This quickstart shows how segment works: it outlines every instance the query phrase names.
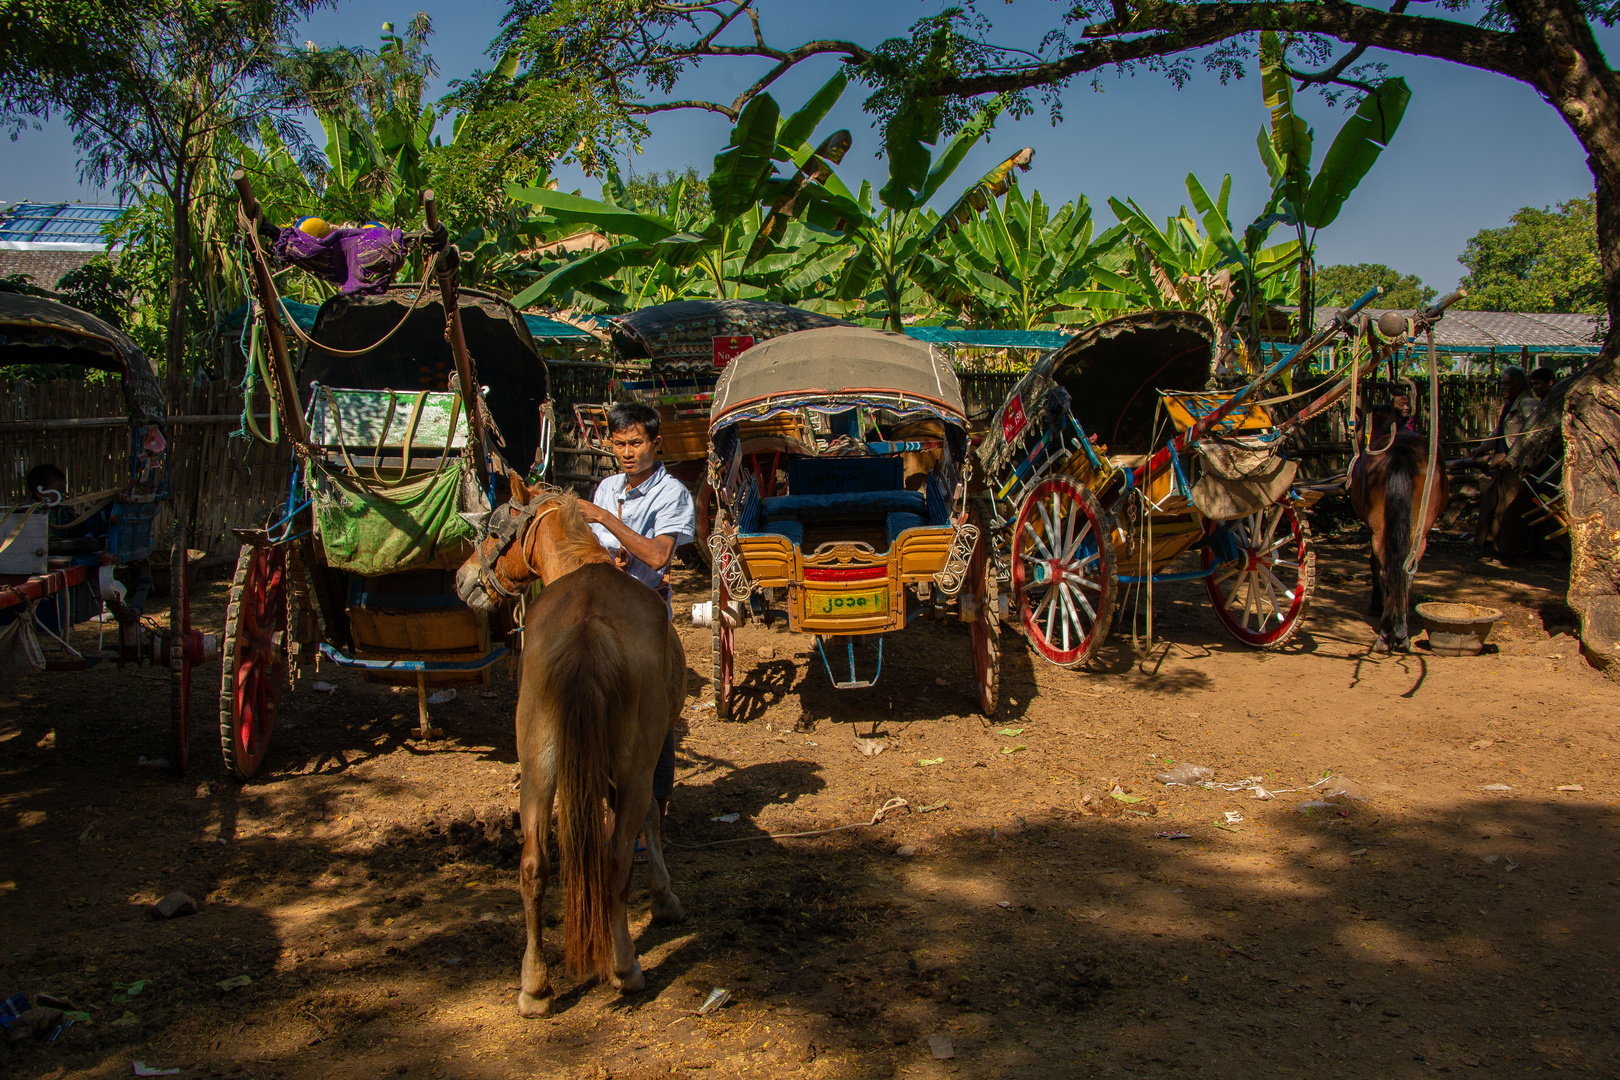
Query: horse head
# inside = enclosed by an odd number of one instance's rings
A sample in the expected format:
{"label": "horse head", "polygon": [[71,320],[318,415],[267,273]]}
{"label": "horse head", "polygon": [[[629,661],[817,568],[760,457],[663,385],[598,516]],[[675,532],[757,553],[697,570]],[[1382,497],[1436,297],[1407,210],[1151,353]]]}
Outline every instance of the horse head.
{"label": "horse head", "polygon": [[530,486],[514,471],[508,471],[511,498],[486,514],[465,515],[478,531],[472,554],[457,572],[456,585],[458,596],[475,611],[488,612],[506,602],[515,600],[535,581],[547,583],[587,562],[612,562],[580,514],[575,494],[544,485]]}

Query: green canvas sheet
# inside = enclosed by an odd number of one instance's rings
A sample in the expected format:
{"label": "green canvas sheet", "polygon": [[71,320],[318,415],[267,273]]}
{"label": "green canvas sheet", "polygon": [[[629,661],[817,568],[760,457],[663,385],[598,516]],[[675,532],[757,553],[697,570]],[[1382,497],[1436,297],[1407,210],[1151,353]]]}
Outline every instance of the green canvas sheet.
{"label": "green canvas sheet", "polygon": [[395,487],[381,487],[320,466],[312,479],[315,516],[329,566],[370,577],[418,568],[450,556],[474,539],[474,528],[459,514],[466,464],[458,459],[453,466]]}

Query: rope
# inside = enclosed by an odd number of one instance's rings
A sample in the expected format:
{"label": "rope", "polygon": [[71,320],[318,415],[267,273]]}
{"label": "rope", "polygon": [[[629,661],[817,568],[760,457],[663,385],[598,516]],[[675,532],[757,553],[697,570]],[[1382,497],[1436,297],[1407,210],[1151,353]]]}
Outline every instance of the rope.
{"label": "rope", "polygon": [[857,828],[868,828],[877,826],[889,811],[910,807],[905,798],[895,797],[886,801],[869,822],[858,822],[827,829],[803,832],[766,834],[715,841],[699,844],[679,844],[666,841],[665,846],[689,850],[693,850],[708,847],[762,840],[817,837]]}

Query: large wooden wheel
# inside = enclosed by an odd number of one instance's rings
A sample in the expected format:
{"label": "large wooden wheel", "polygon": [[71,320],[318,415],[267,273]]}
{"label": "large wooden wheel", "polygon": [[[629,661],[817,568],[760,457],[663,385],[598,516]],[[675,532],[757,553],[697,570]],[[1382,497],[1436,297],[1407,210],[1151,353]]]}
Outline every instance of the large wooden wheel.
{"label": "large wooden wheel", "polygon": [[967,588],[971,590],[975,614],[970,626],[976,687],[980,712],[987,717],[994,717],[999,707],[999,674],[1000,660],[998,599],[999,585],[993,562],[989,557],[990,539],[981,526],[980,535],[969,562]]}
{"label": "large wooden wheel", "polygon": [[183,518],[177,513],[171,557],[170,597],[171,601],[168,654],[171,695],[171,764],[177,775],[183,776],[187,768],[190,737],[191,689],[193,669],[202,659],[201,632],[192,630],[190,618],[190,569],[187,547],[188,539]]}
{"label": "large wooden wheel", "polygon": [[732,715],[732,683],[734,656],[734,632],[725,617],[728,598],[720,566],[712,568],[711,638],[712,674],[716,717],[720,720],[730,720]]}
{"label": "large wooden wheel", "polygon": [[1225,558],[1211,546],[1203,550],[1203,567],[1216,567],[1204,581],[1218,618],[1229,633],[1243,643],[1257,648],[1276,649],[1288,641],[1303,621],[1314,586],[1314,558],[1307,522],[1293,507],[1279,503],[1227,524],[1235,557]]}
{"label": "large wooden wheel", "polygon": [[287,680],[287,573],[285,551],[281,547],[242,547],[229,598],[223,647],[220,705],[220,740],[225,764],[238,778],[249,778],[260,766],[268,746],[282,689]]}
{"label": "large wooden wheel", "polygon": [[1026,498],[1017,517],[1011,544],[1012,586],[1018,602],[1019,619],[1031,644],[1044,659],[1061,667],[1074,668],[1085,662],[1108,633],[1118,586],[1116,561],[1106,516],[1088,488],[1067,476],[1054,476],[1040,482]]}

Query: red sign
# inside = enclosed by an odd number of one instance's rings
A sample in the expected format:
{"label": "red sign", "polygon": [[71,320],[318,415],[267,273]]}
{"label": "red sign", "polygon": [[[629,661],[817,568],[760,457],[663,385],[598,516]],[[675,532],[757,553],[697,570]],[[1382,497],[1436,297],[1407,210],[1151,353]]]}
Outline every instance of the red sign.
{"label": "red sign", "polygon": [[713,366],[718,370],[725,368],[736,357],[754,345],[755,339],[750,335],[741,335],[737,336],[713,336],[712,341]]}
{"label": "red sign", "polygon": [[1028,424],[1022,405],[1021,396],[1013,396],[1008,402],[1002,416],[1002,424],[1004,439],[1007,443],[1012,443]]}

